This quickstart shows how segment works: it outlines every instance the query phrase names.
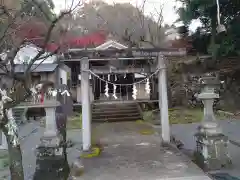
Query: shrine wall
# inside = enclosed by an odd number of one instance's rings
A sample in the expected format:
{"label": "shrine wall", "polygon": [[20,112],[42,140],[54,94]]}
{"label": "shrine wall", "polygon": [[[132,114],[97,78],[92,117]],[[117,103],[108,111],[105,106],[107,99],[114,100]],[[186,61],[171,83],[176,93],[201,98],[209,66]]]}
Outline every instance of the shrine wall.
{"label": "shrine wall", "polygon": [[39,73],[41,78],[41,81],[48,81],[55,82],[56,80],[56,72],[48,73],[46,73],[42,72],[44,73]]}
{"label": "shrine wall", "polygon": [[67,65],[61,64],[59,67],[58,73],[59,77],[59,83],[62,84],[68,85],[68,82],[71,78],[71,67],[70,69]]}
{"label": "shrine wall", "polygon": [[144,99],[150,99],[150,94],[147,94],[145,88],[145,84],[141,83],[143,84],[136,85],[138,86],[137,89],[138,93],[137,91],[137,99],[141,99],[139,100]]}
{"label": "shrine wall", "polygon": [[72,97],[73,101],[78,102],[76,103],[81,103],[77,101],[77,87],[73,86],[75,87],[71,87],[70,90]]}

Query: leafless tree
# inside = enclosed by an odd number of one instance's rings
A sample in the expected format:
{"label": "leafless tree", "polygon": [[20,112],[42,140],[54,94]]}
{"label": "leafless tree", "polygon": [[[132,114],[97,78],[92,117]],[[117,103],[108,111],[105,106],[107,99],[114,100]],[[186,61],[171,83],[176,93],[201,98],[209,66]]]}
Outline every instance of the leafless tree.
{"label": "leafless tree", "polygon": [[[58,42],[58,47],[52,52],[45,55],[46,49],[49,42],[53,40],[53,34],[58,37],[63,35],[59,22],[66,16],[69,15],[79,7],[83,2],[79,0],[79,3],[74,3],[67,9],[63,11],[58,15],[50,19],[41,5],[41,1],[37,0],[23,0],[22,4],[15,7],[9,7],[9,4],[0,3],[0,17],[2,25],[0,32],[0,49],[2,52],[2,56],[5,52],[5,57],[1,56],[0,67],[1,75],[2,73],[1,79],[8,78],[8,88],[4,87],[4,84],[1,83],[0,92],[0,129],[5,135],[7,140],[8,146],[10,165],[11,180],[24,180],[24,173],[22,163],[22,154],[17,126],[11,109],[30,96],[31,96],[30,83],[30,75],[32,71],[32,67],[35,62],[41,60],[41,63],[50,56],[59,52],[61,46],[61,42]],[[32,3],[43,15],[46,20],[45,23],[45,30],[42,35],[42,45],[37,54],[27,65],[27,67],[23,74],[19,74],[15,72],[15,58],[20,49],[33,41],[21,35],[22,25],[34,21],[36,17],[26,14],[25,8],[28,3]],[[18,99],[11,98],[10,91],[17,84],[23,87],[21,91],[24,91],[24,96]]]}
{"label": "leafless tree", "polygon": [[[157,48],[162,47],[166,47],[165,28],[163,22],[163,4],[159,4],[159,7],[156,7],[153,12],[147,15],[145,14],[147,0],[143,0],[145,1],[140,5],[134,5],[127,3],[114,3],[111,5],[106,3],[102,1],[93,1],[89,3],[85,3],[84,5],[78,12],[71,22],[71,25],[77,29],[78,35],[83,35],[86,33],[90,33],[102,30],[106,32],[111,35],[113,39],[117,40],[119,42],[127,45],[130,50],[133,47],[146,47],[150,48],[152,47]],[[155,88],[153,96],[153,99],[157,97],[157,91]],[[152,79],[151,86],[157,82]],[[157,88],[157,84],[151,87]],[[152,61],[148,61],[149,64],[153,63]]]}
{"label": "leafless tree", "polygon": [[148,46],[161,47],[165,40],[162,11],[163,6],[161,4],[160,8],[157,8],[155,12],[146,16],[145,12],[145,5],[146,1],[140,6],[134,6],[130,4],[115,3],[112,5],[106,3],[102,1],[93,1],[85,4],[78,12],[74,18],[72,18],[71,25],[77,29],[79,34],[89,33],[98,31],[103,30],[112,35],[114,39],[118,41],[126,44],[130,47]]}

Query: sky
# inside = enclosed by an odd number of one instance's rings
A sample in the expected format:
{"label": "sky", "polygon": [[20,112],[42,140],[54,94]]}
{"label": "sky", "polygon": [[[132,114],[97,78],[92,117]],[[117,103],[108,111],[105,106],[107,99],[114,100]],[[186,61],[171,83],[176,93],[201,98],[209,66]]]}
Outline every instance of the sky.
{"label": "sky", "polygon": [[[164,23],[167,24],[171,25],[172,24],[178,19],[178,15],[177,15],[175,10],[174,7],[178,7],[182,5],[178,3],[177,4],[176,0],[104,0],[106,2],[112,5],[113,1],[116,3],[130,3],[135,6],[141,7],[141,6],[145,1],[145,11],[146,15],[150,15],[153,13],[155,14],[159,12],[161,6],[163,5],[163,9]],[[71,5],[72,1],[73,0],[53,0],[53,1],[55,4],[56,8],[56,12],[58,12],[61,10],[59,9],[63,9],[67,6]],[[196,21],[191,25],[190,30],[194,31],[199,24],[200,23]],[[80,0],[74,0],[75,5]]]}

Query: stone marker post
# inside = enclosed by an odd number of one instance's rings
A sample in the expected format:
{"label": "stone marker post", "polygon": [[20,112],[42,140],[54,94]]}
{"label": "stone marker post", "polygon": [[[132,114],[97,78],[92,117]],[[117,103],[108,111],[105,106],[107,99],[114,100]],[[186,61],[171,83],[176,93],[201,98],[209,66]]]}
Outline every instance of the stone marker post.
{"label": "stone marker post", "polygon": [[[7,169],[9,164],[8,162],[9,162],[8,150],[8,146],[7,142],[6,137],[3,132],[0,132],[0,171],[3,170]],[[0,178],[1,180],[1,175]]]}
{"label": "stone marker post", "polygon": [[[61,134],[61,129],[57,127],[57,117],[59,118],[58,123],[62,123],[66,123],[66,116],[58,114],[56,117],[56,110],[61,104],[56,98],[52,98],[52,99],[44,101],[43,105],[41,105],[45,108],[46,114],[46,122],[45,131],[40,144],[37,148],[37,156],[36,165],[37,167],[34,176],[33,180],[41,180],[47,178],[54,180],[64,180],[66,179],[65,175],[68,175],[69,167],[67,162],[66,151],[66,142],[64,142],[64,138],[66,138],[62,132]],[[64,129],[66,124],[61,124],[64,125]]]}
{"label": "stone marker post", "polygon": [[57,132],[56,117],[56,107],[61,104],[58,102],[50,102],[50,103],[45,105],[46,118],[45,125],[46,123],[45,128],[44,136],[47,137],[52,137],[57,136],[58,130]]}
{"label": "stone marker post", "polygon": [[167,85],[167,70],[166,63],[164,57],[160,54],[159,53],[158,60],[158,67],[160,70],[158,74],[158,81],[159,101],[159,105],[161,120],[162,130],[161,128],[162,133],[162,137],[163,143],[170,143],[170,128],[169,119],[168,108],[168,104]]}
{"label": "stone marker post", "polygon": [[61,140],[61,138],[59,135],[56,122],[56,109],[60,104],[57,100],[53,99],[51,100],[44,101],[43,107],[45,108],[46,116],[45,125],[45,129],[43,137],[41,138],[41,142],[40,147],[45,147],[43,148],[49,149],[50,146],[52,150],[54,150],[53,154],[57,153],[57,150],[62,150],[58,148]]}
{"label": "stone marker post", "polygon": [[7,142],[6,137],[3,132],[0,132],[0,149],[6,150],[7,148],[8,150],[8,146]]}
{"label": "stone marker post", "polygon": [[81,91],[82,109],[82,135],[83,151],[87,151],[91,150],[91,108],[90,93],[89,86],[90,88],[89,75],[89,62],[87,58],[83,58],[82,60],[81,58]]}
{"label": "stone marker post", "polygon": [[202,90],[198,97],[203,102],[204,106],[204,116],[200,126],[199,125],[198,132],[195,134],[197,147],[195,152],[197,163],[203,167],[201,168],[207,169],[214,170],[222,168],[228,166],[231,162],[228,151],[228,138],[223,134],[218,122],[214,116],[213,107],[214,99],[219,98],[219,94],[215,94],[215,89],[220,85],[220,81],[212,76],[208,75],[200,79],[200,83]]}

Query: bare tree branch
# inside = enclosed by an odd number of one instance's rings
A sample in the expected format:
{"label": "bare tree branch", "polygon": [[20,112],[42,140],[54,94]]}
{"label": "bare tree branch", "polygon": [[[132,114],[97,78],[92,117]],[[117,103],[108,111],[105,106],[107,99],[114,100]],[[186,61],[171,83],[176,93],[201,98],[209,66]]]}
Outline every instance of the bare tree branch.
{"label": "bare tree branch", "polygon": [[[44,54],[46,45],[47,45],[49,41],[53,30],[58,22],[65,16],[69,14],[74,10],[80,5],[82,1],[78,1],[80,2],[74,7],[73,8],[73,3],[71,7],[68,11],[65,11],[61,12],[59,16],[53,20],[51,24],[45,37],[44,43],[43,45],[44,49],[43,47],[36,56],[32,59],[28,65],[27,69],[26,67],[25,76],[27,76],[28,75],[30,70],[32,66],[35,62],[37,59],[38,61],[40,57]],[[59,50],[59,48],[56,49]]]}
{"label": "bare tree branch", "polygon": [[52,56],[58,52],[60,48],[60,45],[56,50],[49,54],[45,56],[38,59],[39,60],[41,60],[41,62],[39,62],[35,68],[31,69],[31,73],[32,72],[40,66],[47,58]]}

